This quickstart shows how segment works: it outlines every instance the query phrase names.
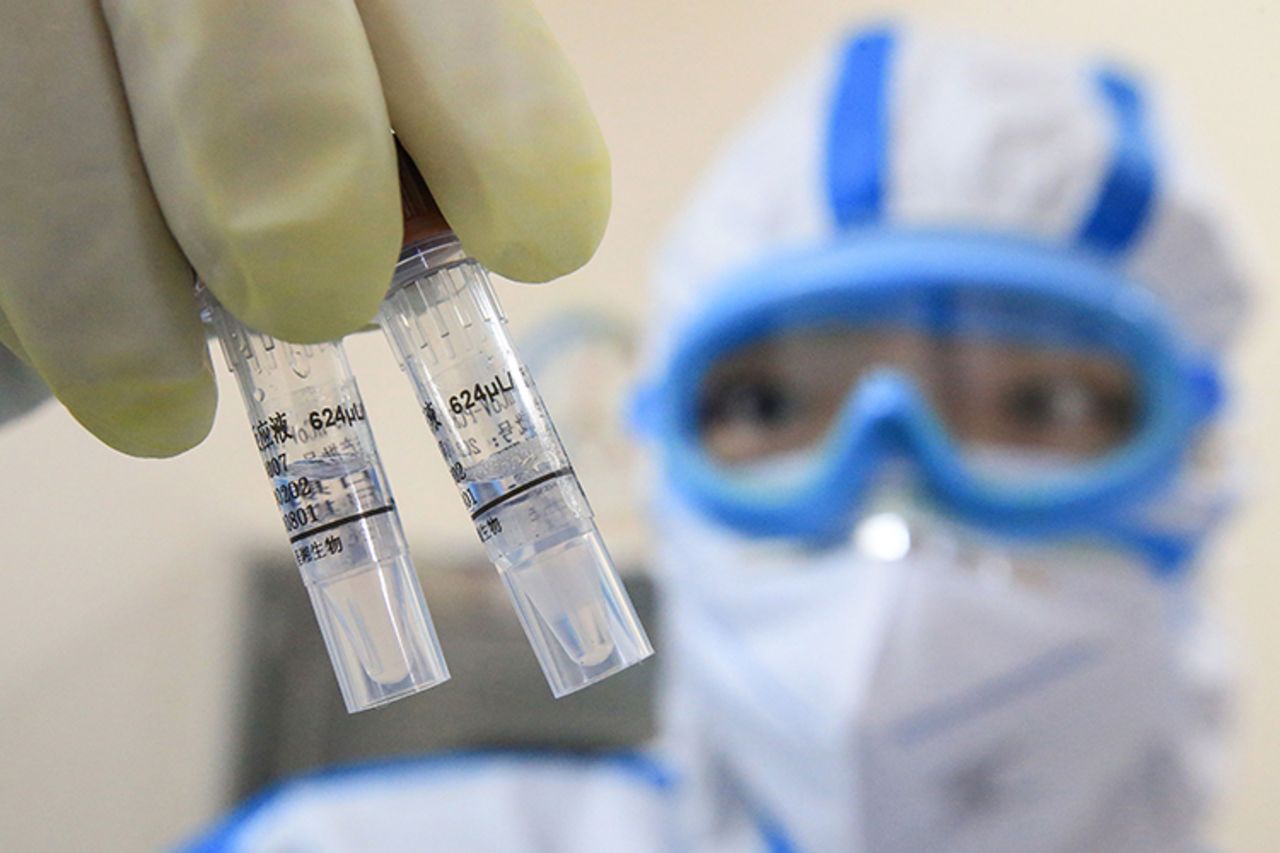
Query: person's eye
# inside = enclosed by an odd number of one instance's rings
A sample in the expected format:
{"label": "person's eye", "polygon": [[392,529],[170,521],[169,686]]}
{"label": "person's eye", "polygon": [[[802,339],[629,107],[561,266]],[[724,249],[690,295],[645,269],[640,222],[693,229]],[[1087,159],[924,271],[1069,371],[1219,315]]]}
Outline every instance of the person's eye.
{"label": "person's eye", "polygon": [[765,377],[754,377],[721,382],[704,396],[698,412],[699,425],[704,429],[722,428],[728,426],[749,426],[766,429],[779,427],[787,423],[796,415],[797,403],[782,384]]}
{"label": "person's eye", "polygon": [[1047,429],[1057,423],[1056,400],[1060,395],[1055,383],[1047,382],[1041,379],[1024,379],[1009,387],[1003,395],[1001,409],[1010,422],[1022,429],[1035,431]]}
{"label": "person's eye", "polygon": [[1128,390],[1103,387],[1075,378],[1049,377],[1027,377],[1011,385],[1003,395],[1001,409],[1010,423],[1027,432],[1046,432],[1052,430],[1090,428],[1120,435],[1130,431],[1136,418],[1137,405],[1132,393]]}
{"label": "person's eye", "polygon": [[1099,389],[1096,395],[1095,412],[1100,425],[1118,435],[1126,435],[1132,432],[1137,422],[1139,405],[1134,393],[1130,390],[1110,389]]}

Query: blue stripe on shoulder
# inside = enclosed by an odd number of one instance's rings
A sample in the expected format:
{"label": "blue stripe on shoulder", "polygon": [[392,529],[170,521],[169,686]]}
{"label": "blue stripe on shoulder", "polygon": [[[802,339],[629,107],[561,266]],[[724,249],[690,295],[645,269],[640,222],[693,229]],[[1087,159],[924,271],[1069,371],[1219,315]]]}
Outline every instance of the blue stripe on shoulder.
{"label": "blue stripe on shoulder", "polygon": [[249,799],[200,836],[176,848],[179,853],[227,853],[236,849],[236,843],[246,825],[259,814],[273,805],[287,793],[307,785],[323,785],[347,783],[363,779],[382,780],[395,775],[420,776],[426,773],[475,771],[490,769],[499,764],[583,767],[602,767],[629,777],[666,795],[671,793],[674,782],[671,773],[647,754],[629,750],[595,754],[577,754],[558,751],[464,750],[429,755],[388,758],[331,767],[276,782]]}
{"label": "blue stripe on shoulder", "polygon": [[1095,83],[1114,121],[1114,138],[1111,160],[1094,206],[1081,225],[1076,239],[1079,244],[1102,254],[1112,256],[1122,254],[1134,245],[1151,215],[1157,189],[1157,176],[1153,141],[1141,89],[1134,80],[1114,70],[1102,69],[1095,74]]}
{"label": "blue stripe on shoulder", "polygon": [[826,154],[826,176],[829,201],[835,221],[842,228],[875,220],[881,213],[883,196],[887,141],[887,73],[895,37],[887,26],[862,31],[850,38],[845,47],[831,105]]}

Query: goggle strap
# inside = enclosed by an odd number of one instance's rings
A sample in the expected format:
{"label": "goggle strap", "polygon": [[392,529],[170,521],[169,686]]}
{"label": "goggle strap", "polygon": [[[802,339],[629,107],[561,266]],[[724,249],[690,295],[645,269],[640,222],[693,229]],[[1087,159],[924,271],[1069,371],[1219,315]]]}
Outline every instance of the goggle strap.
{"label": "goggle strap", "polygon": [[1196,423],[1202,423],[1209,420],[1221,411],[1226,402],[1227,392],[1219,370],[1213,362],[1201,361],[1191,365],[1187,373],[1187,380],[1193,402]]}
{"label": "goggle strap", "polygon": [[625,422],[628,429],[633,435],[644,437],[656,435],[659,430],[659,421],[662,390],[662,383],[657,380],[649,379],[639,381],[628,396],[625,415]]}

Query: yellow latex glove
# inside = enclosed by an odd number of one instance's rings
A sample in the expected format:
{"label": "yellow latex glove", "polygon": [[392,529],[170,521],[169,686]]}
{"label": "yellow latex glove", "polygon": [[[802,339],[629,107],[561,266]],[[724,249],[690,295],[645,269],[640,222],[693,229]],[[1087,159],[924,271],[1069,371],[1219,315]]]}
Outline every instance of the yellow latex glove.
{"label": "yellow latex glove", "polygon": [[478,259],[504,276],[527,281],[553,279],[585,263],[601,238],[609,207],[608,156],[582,90],[536,11],[526,0],[100,0],[43,0],[0,6],[0,340],[33,367],[78,420],[107,444],[136,456],[166,456],[196,445],[209,430],[217,395],[192,288],[194,270],[232,312],[261,331],[299,342],[333,339],[369,323],[389,283],[402,233],[391,125],[413,155],[455,231]]}

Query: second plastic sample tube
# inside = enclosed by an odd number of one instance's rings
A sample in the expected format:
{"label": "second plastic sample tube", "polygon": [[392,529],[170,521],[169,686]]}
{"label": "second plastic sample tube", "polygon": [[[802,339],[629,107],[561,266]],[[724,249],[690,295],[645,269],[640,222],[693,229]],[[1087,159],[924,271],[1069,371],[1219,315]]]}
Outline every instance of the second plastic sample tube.
{"label": "second plastic sample tube", "polygon": [[240,388],[258,447],[299,569],[308,590],[347,710],[353,712],[378,706],[446,681],[449,675],[414,568],[361,398],[340,342],[298,346],[246,328],[201,287],[204,316],[213,327]]}
{"label": "second plastic sample tube", "polygon": [[407,245],[377,319],[414,387],[430,427],[487,552],[509,590],[520,619],[554,695],[560,697],[602,679],[651,655],[652,649],[598,531],[585,496],[532,381],[517,358],[485,269],[465,254],[453,234],[441,228],[415,228],[414,216],[433,206],[419,175],[401,152],[401,183],[405,203]]}
{"label": "second plastic sample tube", "polygon": [[383,305],[378,319],[414,385],[429,424],[489,556],[502,577],[554,695],[563,696],[646,658],[652,651],[592,517],[590,507],[530,378],[515,354],[485,271],[463,253],[456,239],[449,234],[411,247],[400,260],[392,289]]}

